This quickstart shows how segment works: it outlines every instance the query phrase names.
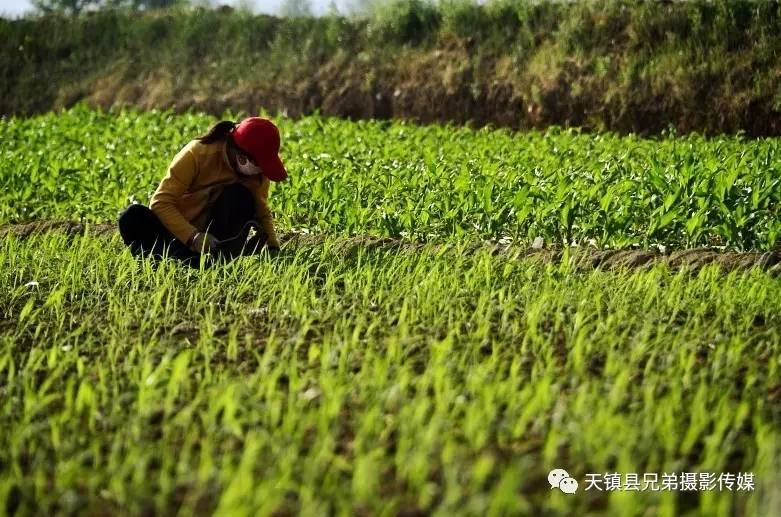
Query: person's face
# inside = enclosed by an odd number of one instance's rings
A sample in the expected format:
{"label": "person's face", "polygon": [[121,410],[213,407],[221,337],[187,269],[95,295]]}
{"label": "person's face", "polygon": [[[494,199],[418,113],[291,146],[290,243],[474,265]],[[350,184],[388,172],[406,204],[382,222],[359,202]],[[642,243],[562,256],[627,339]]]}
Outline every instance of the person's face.
{"label": "person's face", "polygon": [[248,176],[255,176],[260,175],[262,171],[252,158],[245,154],[241,151],[237,149],[236,152],[236,160],[238,172],[243,175]]}

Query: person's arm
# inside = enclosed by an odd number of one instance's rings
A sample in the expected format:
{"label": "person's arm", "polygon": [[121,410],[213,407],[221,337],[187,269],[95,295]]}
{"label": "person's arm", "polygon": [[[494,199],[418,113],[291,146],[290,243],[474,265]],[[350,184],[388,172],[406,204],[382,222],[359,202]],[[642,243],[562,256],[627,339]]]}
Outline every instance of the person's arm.
{"label": "person's arm", "polygon": [[262,226],[264,232],[268,236],[267,241],[267,246],[272,247],[279,248],[279,243],[268,202],[269,189],[270,181],[264,178],[261,183],[259,188],[253,189],[256,205],[257,216]]}
{"label": "person's arm", "polygon": [[197,173],[197,164],[190,149],[186,147],[176,155],[170,165],[167,173],[157,188],[151,199],[150,208],[160,220],[163,225],[180,241],[189,246],[197,230],[181,213],[176,204],[192,183]]}

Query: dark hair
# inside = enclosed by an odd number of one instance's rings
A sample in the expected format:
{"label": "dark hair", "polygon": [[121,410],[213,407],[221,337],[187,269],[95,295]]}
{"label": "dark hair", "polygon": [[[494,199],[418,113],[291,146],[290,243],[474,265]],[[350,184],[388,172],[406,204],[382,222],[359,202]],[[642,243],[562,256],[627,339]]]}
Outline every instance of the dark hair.
{"label": "dark hair", "polygon": [[228,134],[232,131],[235,126],[235,123],[231,121],[221,121],[212,126],[205,134],[198,137],[196,139],[205,144],[210,144],[225,139]]}

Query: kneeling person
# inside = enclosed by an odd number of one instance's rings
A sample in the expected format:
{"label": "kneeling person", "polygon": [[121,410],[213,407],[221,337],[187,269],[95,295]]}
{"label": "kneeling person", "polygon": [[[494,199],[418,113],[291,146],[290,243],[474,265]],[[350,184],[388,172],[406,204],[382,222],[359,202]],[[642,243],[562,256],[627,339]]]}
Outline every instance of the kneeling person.
{"label": "kneeling person", "polygon": [[279,132],[274,124],[264,118],[250,117],[236,124],[227,120],[216,124],[204,135],[188,143],[174,158],[165,176],[152,197],[149,208],[139,204],[130,205],[119,217],[119,228],[124,242],[136,256],[150,254],[154,257],[168,256],[182,260],[191,265],[197,265],[200,253],[216,251],[218,241],[234,238],[243,245],[249,225],[255,221],[260,229],[244,248],[250,251],[264,245],[273,250],[278,250],[279,244],[268,203],[270,181],[283,181],[288,175],[278,155],[280,144]]}

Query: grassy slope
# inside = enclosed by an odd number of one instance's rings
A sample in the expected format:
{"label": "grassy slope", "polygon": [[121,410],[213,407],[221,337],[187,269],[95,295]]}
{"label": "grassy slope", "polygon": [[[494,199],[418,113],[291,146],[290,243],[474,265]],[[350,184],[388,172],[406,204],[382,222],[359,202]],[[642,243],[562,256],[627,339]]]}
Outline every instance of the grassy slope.
{"label": "grassy slope", "polygon": [[[202,273],[168,263],[156,269],[133,260],[115,235],[110,241],[51,233],[22,240],[10,237],[0,241],[0,361],[0,499],[29,511],[157,512],[218,510],[238,514],[396,513],[416,510],[452,513],[641,514],[677,515],[691,510],[704,515],[768,515],[778,512],[779,452],[778,360],[781,346],[781,283],[759,272],[725,276],[710,268],[695,276],[659,268],[643,273],[574,273],[561,266],[505,260],[483,252],[471,257],[442,256],[432,250],[343,254],[329,242],[286,250],[275,260],[254,257]],[[757,492],[582,492],[573,498],[550,490],[544,478],[552,467],[565,467],[582,482],[588,472],[752,471],[756,476]]]}
{"label": "grassy slope", "polygon": [[262,108],[297,115],[319,109],[325,114],[360,118],[393,117],[539,128],[554,124],[657,134],[672,125],[682,132],[698,131],[711,133],[745,131],[753,135],[781,134],[778,98],[781,13],[778,2],[723,1],[657,2],[533,2],[525,0],[497,0],[482,8],[461,0],[451,0],[436,10],[419,1],[411,0],[380,9],[370,19],[352,21],[335,17],[283,20],[239,12],[201,10],[144,15],[106,12],[69,19],[54,17],[0,23],[0,113],[31,113],[69,105],[83,98],[98,106],[135,105],[143,108],[192,107],[218,114],[227,108],[256,111]]}

